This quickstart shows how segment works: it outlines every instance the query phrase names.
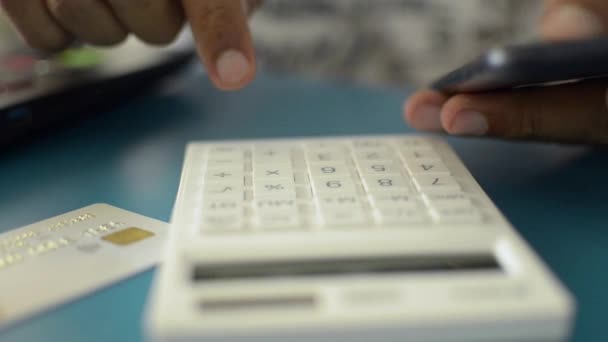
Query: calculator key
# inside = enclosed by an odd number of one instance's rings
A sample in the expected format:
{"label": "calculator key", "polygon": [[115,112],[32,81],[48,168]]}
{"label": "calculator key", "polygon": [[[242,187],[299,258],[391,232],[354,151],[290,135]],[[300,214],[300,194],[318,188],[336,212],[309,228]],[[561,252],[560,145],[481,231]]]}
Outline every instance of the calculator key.
{"label": "calculator key", "polygon": [[322,178],[313,179],[313,184],[314,190],[317,195],[323,193],[345,194],[349,194],[356,193],[356,188],[354,183],[350,177],[320,177]]}
{"label": "calculator key", "polygon": [[410,187],[408,179],[403,176],[399,175],[376,176],[372,176],[364,175],[365,186],[368,192],[385,191],[390,190],[405,189],[409,189]]}
{"label": "calculator key", "polygon": [[286,178],[289,179],[293,179],[293,170],[290,164],[256,164],[254,167],[254,178],[257,180],[267,180],[282,179]]}
{"label": "calculator key", "polygon": [[321,212],[321,219],[324,225],[328,226],[337,227],[358,227],[368,225],[367,219],[361,211],[344,210],[335,210],[329,209]]}
{"label": "calculator key", "polygon": [[217,169],[208,169],[205,176],[205,183],[216,182],[231,182],[243,184],[244,182],[244,173],[242,169],[230,168],[219,168]]}
{"label": "calculator key", "polygon": [[407,208],[416,208],[420,205],[417,197],[407,192],[401,191],[403,192],[380,192],[370,195],[371,201],[374,208],[392,208],[396,207]]}
{"label": "calculator key", "polygon": [[330,176],[350,176],[350,171],[346,164],[340,163],[317,163],[309,165],[309,170],[312,178],[316,178]]}
{"label": "calculator key", "polygon": [[287,197],[291,198],[295,198],[295,186],[293,180],[283,179],[285,180],[280,180],[272,181],[268,180],[260,181],[256,181],[254,185],[254,196],[258,198],[263,197],[270,197],[283,198]]}
{"label": "calculator key", "polygon": [[329,162],[346,163],[349,159],[345,150],[337,149],[317,149],[313,150],[306,150],[306,157],[309,164],[325,163]]}
{"label": "calculator key", "polygon": [[242,183],[238,182],[209,182],[204,185],[203,189],[204,197],[214,196],[215,197],[242,197],[244,189]]}
{"label": "calculator key", "polygon": [[394,153],[387,150],[379,150],[373,149],[375,150],[358,151],[354,150],[354,156],[357,162],[361,162],[386,161],[392,161],[397,159]]}
{"label": "calculator key", "polygon": [[285,211],[297,211],[297,204],[295,199],[277,199],[267,198],[265,199],[259,199],[254,201],[254,209],[257,211],[274,211],[278,210]]}
{"label": "calculator key", "polygon": [[219,158],[214,158],[216,159],[211,159],[207,161],[207,167],[210,169],[228,168],[240,170],[244,170],[244,161],[243,159]]}
{"label": "calculator key", "polygon": [[235,167],[237,166],[242,167],[245,159],[243,152],[233,152],[231,153],[221,153],[209,154],[207,157],[206,163],[208,167]]}
{"label": "calculator key", "polygon": [[371,162],[368,161],[359,163],[359,171],[364,175],[401,175],[401,168],[399,164],[392,161],[376,162]]}
{"label": "calculator key", "polygon": [[289,148],[275,147],[259,147],[254,150],[253,156],[253,165],[262,164],[287,164],[291,165],[291,154]]}
{"label": "calculator key", "polygon": [[379,208],[374,211],[376,220],[378,223],[386,225],[403,225],[405,226],[413,224],[422,223],[426,221],[425,213],[423,210],[411,208],[403,207],[392,207],[390,208]]}
{"label": "calculator key", "polygon": [[212,198],[206,197],[203,201],[203,210],[210,213],[217,212],[226,212],[224,211],[238,212],[242,211],[243,201],[242,199],[230,198]]}
{"label": "calculator key", "polygon": [[255,200],[253,204],[254,216],[258,218],[264,217],[266,221],[276,217],[276,221],[286,221],[281,217],[297,216],[299,209],[298,204],[295,198],[286,198],[282,199],[278,198],[266,198]]}
{"label": "calculator key", "polygon": [[349,208],[360,209],[362,206],[362,201],[358,196],[349,194],[341,195],[321,195],[317,197],[317,204],[322,210],[326,209],[335,208]]}
{"label": "calculator key", "polygon": [[433,207],[469,207],[473,206],[472,198],[465,193],[458,191],[452,191],[448,192],[444,192],[428,193],[423,194],[423,198],[427,205]]}
{"label": "calculator key", "polygon": [[404,159],[413,161],[420,160],[434,160],[438,161],[441,160],[440,156],[434,151],[430,149],[405,149],[401,151],[401,155]]}
{"label": "calculator key", "polygon": [[283,212],[275,211],[263,211],[258,213],[257,212],[254,222],[255,225],[258,230],[290,230],[295,228],[299,228],[301,225],[298,212],[296,211]]}
{"label": "calculator key", "polygon": [[459,184],[453,177],[444,175],[415,175],[413,179],[419,191],[424,193],[427,192],[433,192],[437,191],[448,192],[452,191],[456,192],[462,190]]}
{"label": "calculator key", "polygon": [[449,169],[441,161],[435,160],[416,161],[412,162],[406,160],[406,165],[410,173],[415,175],[418,174],[442,174],[449,175],[450,173]]}
{"label": "calculator key", "polygon": [[433,208],[431,211],[433,217],[436,222],[441,223],[480,223],[483,221],[483,217],[481,213],[476,208],[470,207],[456,207],[452,208]]}

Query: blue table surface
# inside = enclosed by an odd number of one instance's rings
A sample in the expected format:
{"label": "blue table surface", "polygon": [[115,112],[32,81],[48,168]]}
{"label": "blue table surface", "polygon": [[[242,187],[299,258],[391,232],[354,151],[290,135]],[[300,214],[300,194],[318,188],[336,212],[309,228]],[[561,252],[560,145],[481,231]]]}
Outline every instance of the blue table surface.
{"label": "blue table surface", "polygon": [[[179,180],[185,143],[189,140],[398,133],[411,132],[400,117],[402,102],[408,93],[408,89],[373,89],[267,75],[260,75],[251,87],[235,93],[222,93],[213,88],[199,69],[192,69],[167,86],[78,125],[41,138],[37,142],[0,154],[0,232],[31,223],[97,202],[104,202],[168,222]],[[608,151],[586,147],[536,143],[521,143],[491,140],[448,138],[472,173],[502,211],[575,295],[579,304],[574,341],[599,341],[608,318],[604,313],[608,303]],[[142,341],[141,323],[153,271],[148,271],[69,304],[43,314],[0,332],[0,341]]]}

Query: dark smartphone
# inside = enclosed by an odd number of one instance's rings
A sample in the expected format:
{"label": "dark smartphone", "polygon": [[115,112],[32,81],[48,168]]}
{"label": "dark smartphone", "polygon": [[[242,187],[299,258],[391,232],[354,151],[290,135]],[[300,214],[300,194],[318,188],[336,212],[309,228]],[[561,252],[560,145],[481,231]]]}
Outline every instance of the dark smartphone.
{"label": "dark smartphone", "polygon": [[527,87],[549,86],[592,79],[608,77],[608,37],[581,41],[551,42],[513,46],[491,49],[475,60],[451,72],[437,80],[430,86],[434,89],[447,93],[482,92]]}

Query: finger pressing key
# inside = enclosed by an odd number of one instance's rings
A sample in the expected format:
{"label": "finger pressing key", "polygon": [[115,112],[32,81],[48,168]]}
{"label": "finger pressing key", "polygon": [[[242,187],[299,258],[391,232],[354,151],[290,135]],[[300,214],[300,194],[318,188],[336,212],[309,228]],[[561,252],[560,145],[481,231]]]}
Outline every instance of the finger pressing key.
{"label": "finger pressing key", "polygon": [[181,0],[197,43],[197,48],[203,60],[210,78],[219,89],[232,90],[241,88],[251,81],[255,74],[255,56],[252,45],[250,32],[248,27],[246,2],[239,0]]}

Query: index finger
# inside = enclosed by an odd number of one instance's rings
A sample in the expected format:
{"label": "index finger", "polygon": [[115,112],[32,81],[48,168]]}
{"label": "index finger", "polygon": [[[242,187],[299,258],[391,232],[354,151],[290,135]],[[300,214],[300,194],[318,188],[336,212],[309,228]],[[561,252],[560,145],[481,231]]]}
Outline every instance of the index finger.
{"label": "index finger", "polygon": [[234,90],[243,87],[252,80],[255,74],[255,55],[252,45],[251,37],[247,21],[248,17],[245,1],[237,0],[181,0],[197,44],[197,49],[202,59],[210,78],[217,87],[224,90]]}

